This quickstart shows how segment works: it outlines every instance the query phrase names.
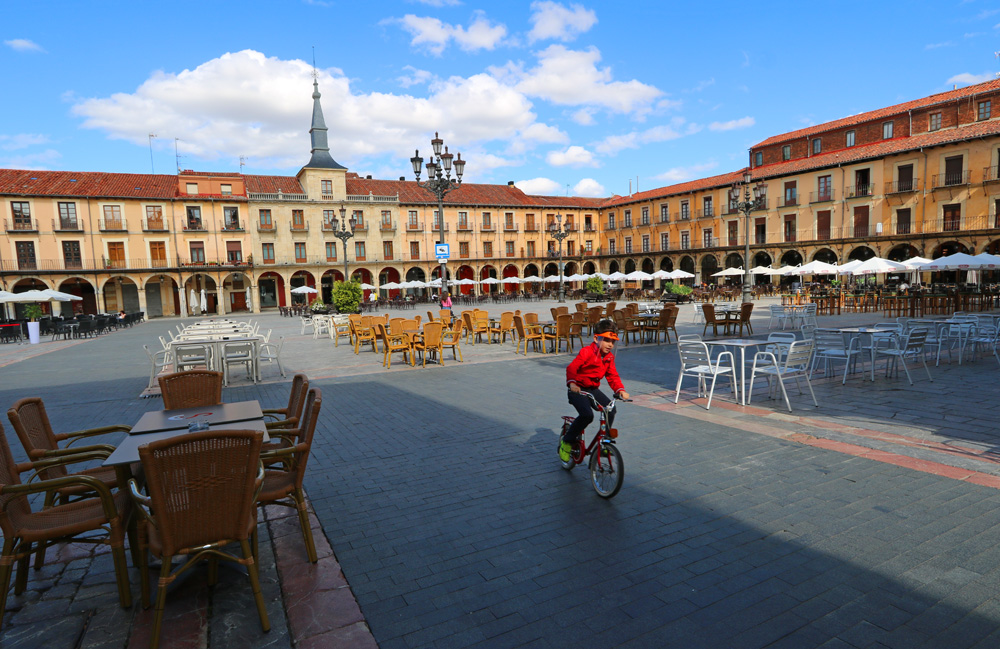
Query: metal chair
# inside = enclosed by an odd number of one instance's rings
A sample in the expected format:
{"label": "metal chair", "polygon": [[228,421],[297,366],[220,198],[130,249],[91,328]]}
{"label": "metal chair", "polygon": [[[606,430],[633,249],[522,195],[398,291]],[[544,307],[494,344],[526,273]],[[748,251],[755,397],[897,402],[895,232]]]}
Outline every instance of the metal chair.
{"label": "metal chair", "polygon": [[142,345],[151,363],[151,371],[148,386],[149,390],[157,385],[156,378],[163,369],[170,365],[168,358],[168,350],[162,349],[155,352],[150,351],[148,345]]}
{"label": "metal chair", "polygon": [[934,382],[927,365],[924,351],[927,335],[927,329],[911,329],[905,336],[893,336],[888,347],[876,349],[876,356],[887,356],[891,360],[886,363],[886,376],[890,375],[890,369],[894,369],[898,374],[898,365],[902,365],[910,385],[914,383],[906,365],[907,359],[920,360],[924,367],[930,381]]}
{"label": "metal chair", "polygon": [[[734,398],[738,400],[737,381],[734,355],[729,351],[722,351],[713,362],[709,353],[708,346],[699,340],[678,340],[678,348],[681,364],[681,368],[675,388],[675,404],[679,400],[681,384],[685,376],[696,378],[698,382],[698,397],[702,396],[705,391],[706,378],[711,376],[712,380],[708,395],[706,410],[710,408],[716,382],[719,375],[727,375],[731,380]],[[728,366],[722,363],[728,357]]]}
{"label": "metal chair", "polygon": [[780,362],[773,353],[766,351],[756,352],[754,359],[751,375],[751,381],[747,393],[747,405],[751,401],[754,380],[759,372],[768,381],[769,393],[774,389],[770,378],[776,378],[788,410],[792,411],[785,384],[785,379],[794,379],[800,392],[799,379],[804,379],[817,408],[818,404],[809,379],[809,370],[815,343],[814,339],[793,342],[789,347],[785,358]]}

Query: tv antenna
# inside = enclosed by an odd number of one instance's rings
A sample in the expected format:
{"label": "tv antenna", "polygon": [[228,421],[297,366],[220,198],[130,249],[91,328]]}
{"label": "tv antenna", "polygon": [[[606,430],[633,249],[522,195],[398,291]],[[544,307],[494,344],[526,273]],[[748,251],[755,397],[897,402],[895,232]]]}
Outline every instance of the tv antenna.
{"label": "tv antenna", "polygon": [[181,139],[174,137],[175,147],[175,162],[177,170],[177,174],[181,172],[180,159],[178,148],[178,143]]}
{"label": "tv antenna", "polygon": [[154,162],[153,161],[152,139],[158,136],[154,133],[148,133],[149,142],[149,146],[151,162],[151,174],[155,174]]}

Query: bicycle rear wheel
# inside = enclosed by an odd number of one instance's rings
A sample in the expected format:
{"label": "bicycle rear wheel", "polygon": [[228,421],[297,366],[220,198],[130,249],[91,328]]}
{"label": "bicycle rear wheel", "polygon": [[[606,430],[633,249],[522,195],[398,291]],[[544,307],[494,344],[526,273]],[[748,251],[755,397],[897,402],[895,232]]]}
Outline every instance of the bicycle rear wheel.
{"label": "bicycle rear wheel", "polygon": [[622,457],[616,446],[612,444],[601,444],[600,449],[595,449],[591,455],[589,467],[591,472],[592,484],[598,495],[604,498],[614,497],[619,491],[623,483],[624,477],[624,466]]}

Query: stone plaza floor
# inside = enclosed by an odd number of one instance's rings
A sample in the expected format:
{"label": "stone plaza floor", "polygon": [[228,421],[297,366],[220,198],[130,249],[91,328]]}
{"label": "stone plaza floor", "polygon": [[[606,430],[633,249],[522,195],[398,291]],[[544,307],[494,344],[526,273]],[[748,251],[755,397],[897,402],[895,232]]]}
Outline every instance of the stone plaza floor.
{"label": "stone plaza floor", "polygon": [[[972,362],[931,364],[932,383],[918,366],[912,387],[903,375],[866,380],[859,374],[813,380],[820,407],[792,389],[792,412],[757,388],[749,406],[739,406],[721,378],[710,411],[687,379],[678,404],[672,402],[679,363],[676,345],[619,345],[618,368],[636,402],[622,405],[616,424],[627,477],[621,492],[609,502],[596,497],[584,468],[563,472],[555,454],[560,415],[572,413],[565,396],[566,353],[515,355],[513,343],[463,345],[464,364],[445,356],[445,366],[381,368],[382,355],[302,334],[298,320],[268,314],[251,318],[283,339],[284,378],[269,364],[259,386],[242,380],[224,391],[224,401],[259,399],[265,408],[285,405],[292,372],[303,371],[325,398],[306,479],[321,561],[308,565],[295,518],[271,510],[260,520],[261,574],[272,630],[262,634],[245,577],[236,570],[221,570],[219,586],[207,588],[204,570],[192,570],[168,595],[161,647],[680,647],[689,648],[922,647],[996,647],[1000,645],[1000,439],[1000,366],[991,355]],[[57,432],[137,420],[143,412],[163,407],[158,398],[140,399],[150,368],[142,348],[187,319],[159,319],[94,339],[0,346],[0,405],[8,407],[23,396],[42,396]],[[50,550],[46,567],[30,574],[26,593],[9,597],[0,647],[146,647],[151,615],[139,607],[138,570],[131,566],[133,608],[119,608],[109,554],[73,546]],[[820,316],[820,326],[881,322],[881,313]],[[514,308],[547,316],[552,302],[491,305],[491,313]],[[702,333],[686,304],[677,323],[681,333]],[[755,335],[767,332],[766,299],[756,307]],[[16,454],[21,446],[4,418],[5,433]]]}

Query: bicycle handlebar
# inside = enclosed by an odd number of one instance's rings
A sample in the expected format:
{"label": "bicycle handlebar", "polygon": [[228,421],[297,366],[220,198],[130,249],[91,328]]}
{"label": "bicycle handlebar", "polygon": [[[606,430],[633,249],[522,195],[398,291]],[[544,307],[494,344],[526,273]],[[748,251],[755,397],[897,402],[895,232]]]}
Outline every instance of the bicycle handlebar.
{"label": "bicycle handlebar", "polygon": [[632,399],[620,399],[617,395],[613,395],[606,408],[601,406],[592,393],[581,390],[581,394],[586,394],[590,399],[598,411],[603,411],[610,412],[614,410],[615,406],[618,401],[628,402],[632,402]]}

